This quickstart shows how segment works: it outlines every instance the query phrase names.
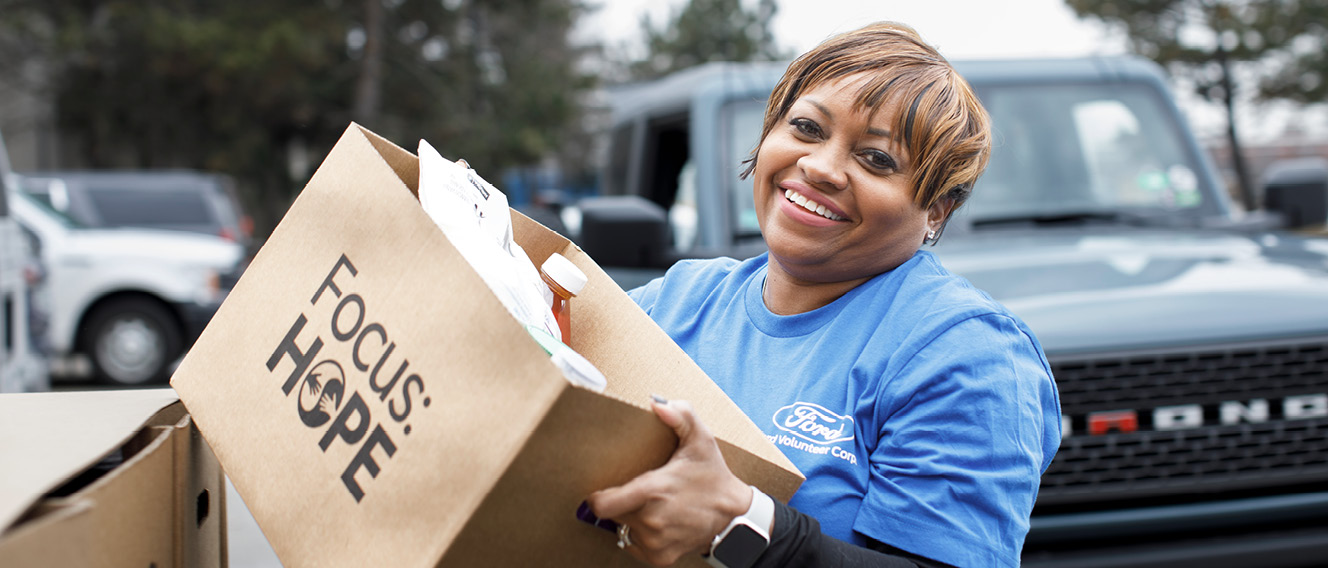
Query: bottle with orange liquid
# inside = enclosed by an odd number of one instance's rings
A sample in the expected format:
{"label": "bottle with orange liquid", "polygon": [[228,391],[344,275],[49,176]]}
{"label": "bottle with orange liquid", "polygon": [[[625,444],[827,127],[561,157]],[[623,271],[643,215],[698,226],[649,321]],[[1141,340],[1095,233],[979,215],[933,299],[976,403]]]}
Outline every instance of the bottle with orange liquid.
{"label": "bottle with orange liquid", "polygon": [[553,253],[543,264],[540,269],[540,274],[542,278],[552,291],[554,296],[551,308],[560,328],[562,343],[570,345],[571,317],[570,300],[581,292],[587,282],[587,276],[567,258],[557,253]]}

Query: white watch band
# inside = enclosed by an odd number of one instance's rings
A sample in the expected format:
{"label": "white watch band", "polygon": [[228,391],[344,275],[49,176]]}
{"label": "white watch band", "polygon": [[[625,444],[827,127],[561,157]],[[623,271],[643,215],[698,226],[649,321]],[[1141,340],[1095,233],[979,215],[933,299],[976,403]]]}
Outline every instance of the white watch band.
{"label": "white watch band", "polygon": [[715,550],[733,530],[735,526],[744,525],[750,528],[764,539],[767,546],[769,542],[769,534],[773,527],[775,508],[772,498],[762,492],[754,486],[750,486],[752,491],[752,499],[748,510],[743,514],[736,517],[713,539],[709,550],[705,558],[708,564],[716,568],[731,568],[726,565],[715,556]]}
{"label": "white watch band", "polygon": [[756,526],[762,528],[768,542],[773,525],[775,512],[775,506],[772,498],[765,494],[754,486],[751,486],[753,494],[752,503],[748,510],[743,516],[752,521]]}

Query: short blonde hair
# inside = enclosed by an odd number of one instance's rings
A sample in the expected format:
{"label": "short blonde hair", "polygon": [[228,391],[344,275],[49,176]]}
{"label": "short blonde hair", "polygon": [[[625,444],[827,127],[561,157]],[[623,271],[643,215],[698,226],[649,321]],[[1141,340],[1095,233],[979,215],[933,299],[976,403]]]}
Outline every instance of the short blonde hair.
{"label": "short blonde hair", "polygon": [[747,161],[744,178],[753,172],[761,145],[799,97],[825,83],[863,72],[870,76],[855,96],[857,106],[874,110],[889,102],[905,110],[897,114],[894,132],[909,154],[910,178],[916,204],[926,209],[943,199],[954,199],[952,212],[966,201],[988,161],[991,143],[990,118],[971,87],[936,49],[925,43],[909,25],[881,21],[828,39],[792,62],[774,89],[767,104],[761,138]]}

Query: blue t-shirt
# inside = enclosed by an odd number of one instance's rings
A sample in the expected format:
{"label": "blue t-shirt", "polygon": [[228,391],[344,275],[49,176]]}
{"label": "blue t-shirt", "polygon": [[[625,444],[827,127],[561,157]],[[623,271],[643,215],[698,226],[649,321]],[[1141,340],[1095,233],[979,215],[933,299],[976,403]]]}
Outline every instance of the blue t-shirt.
{"label": "blue t-shirt", "polygon": [[659,278],[629,294],[767,434],[808,478],[789,504],[818,519],[825,534],[863,546],[867,537],[933,559],[960,566],[1017,566],[1040,476],[1052,460],[1061,438],[1059,398],[1041,347],[1024,323],[967,281],[946,271],[932,254],[922,250],[904,264],[853,289],[827,306],[802,314],[782,317],[767,310],[762,298],[768,255],[741,262],[731,259],[680,262]]}

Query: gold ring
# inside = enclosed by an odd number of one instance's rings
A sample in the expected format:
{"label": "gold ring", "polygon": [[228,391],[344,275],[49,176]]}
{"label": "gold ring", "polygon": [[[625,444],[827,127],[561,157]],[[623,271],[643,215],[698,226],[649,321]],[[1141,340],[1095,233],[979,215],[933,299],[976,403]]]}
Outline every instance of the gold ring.
{"label": "gold ring", "polygon": [[632,546],[629,532],[631,528],[625,524],[619,524],[617,531],[618,539],[617,546],[621,549]]}

